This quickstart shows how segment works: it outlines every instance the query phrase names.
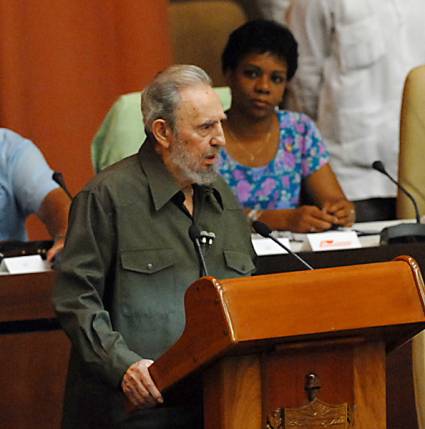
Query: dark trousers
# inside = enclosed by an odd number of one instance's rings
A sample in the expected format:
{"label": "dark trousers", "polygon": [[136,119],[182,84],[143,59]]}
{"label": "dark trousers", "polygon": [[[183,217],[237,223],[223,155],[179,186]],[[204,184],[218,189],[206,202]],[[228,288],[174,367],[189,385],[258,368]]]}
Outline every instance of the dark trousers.
{"label": "dark trousers", "polygon": [[194,409],[189,409],[161,407],[156,409],[144,410],[144,412],[134,416],[125,421],[120,424],[112,426],[115,429],[203,429],[202,415]]}

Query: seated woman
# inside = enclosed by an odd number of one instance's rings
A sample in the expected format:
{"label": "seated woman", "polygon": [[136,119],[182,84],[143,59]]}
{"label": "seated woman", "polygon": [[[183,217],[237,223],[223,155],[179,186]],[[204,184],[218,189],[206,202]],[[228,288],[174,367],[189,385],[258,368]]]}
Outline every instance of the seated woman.
{"label": "seated woman", "polygon": [[[354,221],[354,207],[346,198],[329,164],[329,156],[318,130],[310,118],[303,114],[277,109],[284,95],[287,83],[293,76],[297,67],[297,43],[289,30],[273,21],[257,20],[246,23],[231,34],[222,56],[222,68],[232,93],[232,102],[223,126],[226,139],[226,148],[220,152],[219,171],[232,188],[251,219],[258,219],[266,223],[273,229],[301,232],[323,231],[335,226],[350,226]],[[315,205],[301,205],[301,190],[306,193]]]}

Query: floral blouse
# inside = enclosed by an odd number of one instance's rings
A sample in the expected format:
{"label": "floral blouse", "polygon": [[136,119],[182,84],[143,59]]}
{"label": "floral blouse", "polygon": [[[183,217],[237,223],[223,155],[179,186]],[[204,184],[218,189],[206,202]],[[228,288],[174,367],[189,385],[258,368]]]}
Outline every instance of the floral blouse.
{"label": "floral blouse", "polygon": [[329,162],[329,155],[319,132],[314,123],[307,115],[299,113],[279,110],[278,115],[280,131],[280,143],[275,158],[266,165],[259,167],[250,167],[240,164],[230,157],[224,148],[220,152],[218,167],[219,172],[230,186],[243,207],[259,209],[272,209],[295,208],[300,204],[301,185],[302,180],[318,170]]}

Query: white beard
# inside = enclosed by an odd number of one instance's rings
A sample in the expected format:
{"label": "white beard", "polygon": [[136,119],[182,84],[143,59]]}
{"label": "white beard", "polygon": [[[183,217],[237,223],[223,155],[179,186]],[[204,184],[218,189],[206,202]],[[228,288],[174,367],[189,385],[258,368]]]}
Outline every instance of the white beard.
{"label": "white beard", "polygon": [[[178,168],[184,178],[192,183],[195,183],[199,185],[210,185],[216,178],[218,173],[215,165],[208,166],[205,171],[199,171],[198,160],[196,160],[186,151],[185,144],[177,137],[174,143],[170,148],[170,155],[169,162]],[[216,154],[215,150],[210,154]]]}

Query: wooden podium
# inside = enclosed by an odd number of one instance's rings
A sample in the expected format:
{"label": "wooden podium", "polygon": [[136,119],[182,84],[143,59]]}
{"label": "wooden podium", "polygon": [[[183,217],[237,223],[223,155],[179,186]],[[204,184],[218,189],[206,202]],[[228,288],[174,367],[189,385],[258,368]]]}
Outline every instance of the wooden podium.
{"label": "wooden podium", "polygon": [[185,296],[186,326],[181,338],[150,367],[151,374],[160,389],[165,390],[194,372],[202,373],[204,390],[204,428],[209,429],[351,428],[362,429],[386,429],[385,354],[425,328],[425,298],[423,281],[415,261],[408,257],[400,257],[390,262],[260,276],[219,281],[211,277],[204,277],[192,284]]}

